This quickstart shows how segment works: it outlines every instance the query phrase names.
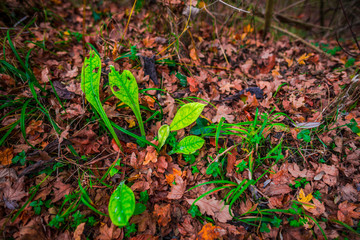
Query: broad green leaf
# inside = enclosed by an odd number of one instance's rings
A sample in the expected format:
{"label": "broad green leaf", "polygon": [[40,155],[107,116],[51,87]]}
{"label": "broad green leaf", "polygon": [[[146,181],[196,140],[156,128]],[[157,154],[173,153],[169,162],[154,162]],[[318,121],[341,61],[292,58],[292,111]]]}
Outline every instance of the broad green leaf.
{"label": "broad green leaf", "polygon": [[172,131],[176,131],[186,127],[196,121],[196,120],[200,115],[206,105],[207,104],[198,103],[194,102],[196,103],[190,103],[186,104],[179,109],[176,114],[170,126],[170,130]]}
{"label": "broad green leaf", "polygon": [[158,144],[158,148],[161,149],[161,148],[165,143],[167,138],[168,138],[170,131],[170,127],[167,125],[163,125],[159,128],[158,133],[158,138],[159,142]]}
{"label": "broad green leaf", "polygon": [[85,97],[90,104],[94,106],[95,109],[99,112],[100,108],[102,108],[101,103],[99,106],[99,91],[101,71],[101,62],[100,58],[95,52],[91,50],[89,54],[89,58],[86,57],[82,68],[81,77],[81,88],[84,93],[85,93]]}
{"label": "broad green leaf", "polygon": [[175,151],[176,153],[191,154],[195,152],[195,151],[199,149],[204,145],[205,141],[203,138],[196,136],[188,136],[184,138],[179,142],[179,143],[176,150]]}
{"label": "broad green leaf", "polygon": [[[140,110],[138,92],[138,86],[135,78],[131,72],[125,69],[122,74],[119,74],[112,65],[111,67],[110,65],[111,71],[109,74],[109,82],[111,89],[115,96],[131,108],[135,115],[138,121],[142,136],[145,136],[145,133]],[[118,89],[114,89],[115,86]]]}
{"label": "broad green leaf", "polygon": [[128,222],[128,221],[133,214],[135,209],[135,197],[133,191],[123,182],[120,183],[120,184],[113,193],[110,198],[108,209],[110,218],[112,220],[113,224],[120,227],[125,226]]}
{"label": "broad green leaf", "polygon": [[94,52],[96,51],[91,50],[88,57],[86,57],[82,68],[81,77],[81,88],[84,93],[87,100],[95,109],[97,111],[112,135],[120,149],[122,148],[119,140],[102,106],[99,95],[100,80],[101,74],[101,61],[99,56]]}

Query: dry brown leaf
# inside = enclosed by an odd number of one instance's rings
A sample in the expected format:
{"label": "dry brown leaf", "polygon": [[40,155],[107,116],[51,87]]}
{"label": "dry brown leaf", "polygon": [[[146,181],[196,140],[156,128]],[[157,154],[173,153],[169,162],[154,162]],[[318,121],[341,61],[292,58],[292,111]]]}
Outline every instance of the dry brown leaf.
{"label": "dry brown leaf", "polygon": [[181,199],[186,189],[186,181],[183,180],[181,176],[175,175],[175,179],[176,185],[175,184],[171,186],[171,191],[167,196],[168,199]]}
{"label": "dry brown leaf", "polygon": [[144,160],[143,165],[146,165],[150,163],[151,162],[155,163],[157,162],[157,158],[158,154],[156,150],[153,146],[147,146],[146,151],[147,152],[145,158],[145,162]]}
{"label": "dry brown leaf", "polygon": [[[225,223],[230,220],[232,219],[232,218],[229,212],[229,205],[225,205],[223,201],[212,198],[210,199],[202,198],[196,202],[195,205],[199,207],[200,211],[202,214],[206,214],[213,217],[219,221],[220,222]],[[186,201],[190,204],[191,204],[196,200],[194,199],[189,199]]]}
{"label": "dry brown leaf", "polygon": [[171,206],[170,204],[166,204],[161,205],[155,204],[153,213],[158,219],[158,224],[163,227],[165,227],[171,220],[170,212]]}
{"label": "dry brown leaf", "polygon": [[340,203],[338,207],[340,208],[339,209],[337,213],[338,220],[343,222],[349,225],[349,226],[353,226],[353,220],[351,219],[359,219],[360,217],[360,212],[358,211],[353,211],[359,206],[352,203],[349,203],[347,201]]}
{"label": "dry brown leaf", "polygon": [[187,77],[187,82],[189,83],[190,91],[190,92],[194,93],[198,91],[199,89],[198,90],[198,85],[199,85],[197,81],[194,77]]}
{"label": "dry brown leaf", "polygon": [[54,194],[55,197],[54,198],[52,201],[52,203],[54,203],[62,199],[65,195],[69,195],[72,191],[72,187],[71,184],[65,184],[63,183],[59,180],[57,180],[54,184],[53,186]]}
{"label": "dry brown leaf", "polygon": [[80,223],[82,224],[79,224],[74,232],[73,236],[74,240],[81,240],[81,236],[83,235],[84,227],[85,227],[85,223]]}
{"label": "dry brown leaf", "polygon": [[270,187],[269,187],[265,190],[265,194],[269,196],[272,196],[286,194],[291,192],[292,190],[289,186],[288,184],[281,184],[277,185],[271,184]]}
{"label": "dry brown leaf", "polygon": [[218,107],[216,116],[214,118],[213,116],[212,122],[216,123],[219,122],[222,117],[224,117],[228,123],[234,123],[235,116],[231,115],[234,111],[233,109],[227,106],[223,105],[219,107]]}
{"label": "dry brown leaf", "polygon": [[100,228],[100,235],[95,238],[98,240],[112,240],[117,239],[120,237],[121,233],[121,229],[113,224],[111,222],[111,226],[109,227],[108,228],[107,224],[102,223],[102,225]]}

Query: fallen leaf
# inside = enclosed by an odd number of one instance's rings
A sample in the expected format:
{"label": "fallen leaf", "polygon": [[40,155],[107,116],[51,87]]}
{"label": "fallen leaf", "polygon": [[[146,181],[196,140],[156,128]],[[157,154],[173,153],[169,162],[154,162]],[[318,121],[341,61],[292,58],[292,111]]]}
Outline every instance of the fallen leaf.
{"label": "fallen leaf", "polygon": [[213,116],[212,122],[217,123],[215,122],[219,122],[222,117],[224,117],[228,123],[234,123],[235,116],[231,115],[234,111],[233,109],[227,106],[223,105],[219,107],[218,107],[216,116],[214,118]]}
{"label": "fallen leaf", "polygon": [[173,185],[175,180],[175,176],[182,176],[182,171],[178,170],[175,168],[173,168],[173,173],[171,174],[166,175],[166,181],[169,185]]}
{"label": "fallen leaf", "polygon": [[143,165],[146,165],[150,163],[151,162],[155,163],[157,162],[157,158],[158,154],[156,150],[153,146],[147,146],[146,151],[147,152],[145,158],[145,162],[144,160]]}
{"label": "fallen leaf", "polygon": [[[217,200],[214,198],[208,199],[204,198],[202,198],[196,202],[195,201],[195,205],[199,207],[200,211],[202,214],[206,214],[213,217],[219,221],[220,222],[225,223],[230,220],[232,220],[232,217],[229,212],[229,205],[225,205],[223,201],[221,200]],[[190,204],[191,204],[196,200],[194,199],[189,199],[186,201]]]}
{"label": "fallen leaf", "polygon": [[303,55],[298,58],[297,62],[301,65],[305,65],[305,60],[308,60],[313,54],[314,53],[310,53],[308,54],[304,53]]}
{"label": "fallen leaf", "polygon": [[191,50],[190,48],[190,56],[192,60],[197,61],[199,60],[199,58],[197,54],[196,49],[192,48]]}
{"label": "fallen leaf", "polygon": [[275,63],[276,58],[275,55],[271,55],[273,56],[269,56],[268,60],[268,64],[264,67],[260,69],[260,73],[265,74],[269,73],[273,68],[274,67],[276,62]]}
{"label": "fallen leaf", "polygon": [[112,240],[117,239],[120,237],[121,233],[121,229],[113,224],[111,222],[111,226],[109,227],[108,228],[107,224],[102,223],[102,225],[100,228],[100,235],[95,238],[98,240]]}
{"label": "fallen leaf", "polygon": [[53,186],[54,194],[55,197],[54,198],[52,201],[52,203],[54,203],[62,199],[65,195],[69,195],[72,191],[72,186],[69,184],[65,184],[63,183],[59,180],[57,180],[54,184]]}
{"label": "fallen leaf", "polygon": [[352,203],[348,203],[348,201],[345,201],[341,203],[338,205],[339,209],[337,213],[338,220],[343,222],[349,225],[350,226],[354,226],[352,218],[356,219],[359,219],[360,217],[360,212],[355,212],[354,210],[359,206]]}
{"label": "fallen leaf", "polygon": [[197,80],[193,77],[187,77],[187,81],[189,84],[190,88],[190,92],[192,92],[193,93],[198,91],[198,84]]}
{"label": "fallen leaf", "polygon": [[290,193],[292,190],[289,186],[288,184],[283,184],[275,185],[273,184],[265,190],[265,194],[269,195],[270,196],[280,195]]}
{"label": "fallen leaf", "polygon": [[158,222],[160,226],[165,227],[171,220],[170,212],[171,206],[170,204],[164,205],[166,204],[161,205],[155,204],[153,214],[158,218]]}
{"label": "fallen leaf", "polygon": [[226,230],[220,227],[216,226],[215,227],[212,223],[208,223],[203,226],[196,239],[197,240],[215,240],[220,238],[224,235],[226,234]]}
{"label": "fallen leaf", "polygon": [[81,240],[81,236],[83,235],[84,227],[85,227],[85,223],[80,223],[82,224],[79,224],[74,232],[73,236],[74,240]]}
{"label": "fallen leaf", "polygon": [[310,208],[314,208],[315,206],[309,202],[311,201],[313,197],[311,193],[307,195],[306,196],[303,189],[300,189],[299,196],[297,198],[298,201],[304,204],[303,207],[306,209]]}
{"label": "fallen leaf", "polygon": [[175,182],[177,183],[171,186],[171,191],[167,196],[168,199],[181,199],[186,189],[186,181],[183,180],[181,176],[176,175],[175,178]]}
{"label": "fallen leaf", "polygon": [[12,163],[13,155],[13,150],[12,148],[8,148],[2,151],[0,151],[0,159],[1,165],[6,166],[6,165],[10,165]]}
{"label": "fallen leaf", "polygon": [[0,189],[2,189],[3,196],[0,195],[0,198],[4,200],[5,204],[6,207],[11,210],[15,210],[19,206],[17,202],[21,200],[23,198],[29,194],[24,191],[24,177],[22,177],[19,179],[14,183],[13,184],[9,181],[4,182],[0,184]]}

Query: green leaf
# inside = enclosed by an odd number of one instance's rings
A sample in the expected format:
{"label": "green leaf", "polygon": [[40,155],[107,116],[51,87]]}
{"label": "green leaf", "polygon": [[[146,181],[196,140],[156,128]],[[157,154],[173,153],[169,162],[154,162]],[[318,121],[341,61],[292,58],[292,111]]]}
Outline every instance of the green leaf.
{"label": "green leaf", "polygon": [[[115,96],[131,108],[135,115],[138,121],[142,136],[145,136],[144,128],[140,110],[138,92],[138,86],[135,78],[131,72],[125,69],[121,75],[117,72],[113,66],[110,66],[111,70],[109,74],[109,81],[110,87]],[[117,90],[113,88],[117,86]]]}
{"label": "green leaf", "polygon": [[203,138],[196,136],[188,136],[184,138],[179,142],[179,143],[176,150],[175,151],[176,153],[191,154],[195,152],[195,151],[199,149],[204,145],[205,141]]}
{"label": "green leaf", "polygon": [[108,209],[110,218],[112,221],[114,225],[121,227],[127,225],[128,221],[133,214],[135,209],[135,197],[133,191],[123,182],[120,183],[120,184],[117,188],[113,193],[110,198]]}
{"label": "green leaf", "polygon": [[94,52],[96,51],[91,50],[88,58],[86,57],[82,68],[81,77],[81,88],[84,93],[87,100],[95,109],[103,120],[116,142],[119,147],[121,148],[120,142],[102,106],[99,95],[100,80],[101,74],[101,61],[99,56]]}
{"label": "green leaf", "polygon": [[186,127],[196,121],[196,120],[200,115],[206,105],[206,104],[199,103],[193,102],[195,103],[190,103],[186,104],[179,109],[176,114],[170,126],[170,130],[172,131],[176,131]]}
{"label": "green leaf", "polygon": [[144,204],[140,203],[136,203],[135,208],[133,215],[137,215],[141,214],[146,210],[146,206]]}
{"label": "green leaf", "polygon": [[158,147],[160,150],[161,148],[165,143],[167,138],[168,138],[170,131],[170,127],[167,125],[163,125],[159,128],[158,133],[158,138],[159,142]]}

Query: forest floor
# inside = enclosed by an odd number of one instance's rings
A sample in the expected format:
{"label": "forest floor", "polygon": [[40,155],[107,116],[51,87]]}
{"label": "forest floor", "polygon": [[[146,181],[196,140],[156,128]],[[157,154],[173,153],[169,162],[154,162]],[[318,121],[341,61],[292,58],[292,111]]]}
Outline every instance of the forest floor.
{"label": "forest floor", "polygon": [[[354,77],[356,68],[360,67],[360,60],[349,57],[339,47],[335,39],[315,39],[310,42],[326,53],[322,54],[292,38],[272,31],[263,42],[261,32],[252,26],[248,18],[222,25],[216,24],[209,12],[201,12],[195,20],[167,12],[164,6],[150,5],[137,10],[107,2],[100,6],[87,7],[83,19],[83,7],[54,1],[46,10],[46,18],[40,15],[27,19],[14,29],[1,28],[0,93],[0,214],[1,238],[12,239],[267,239],[358,239],[360,235],[360,107],[358,103],[359,86]],[[121,145],[120,149],[103,120],[87,100],[80,86],[83,63],[90,50],[96,50],[102,62],[99,98],[107,116],[120,130],[114,129]],[[146,139],[141,141],[139,124],[132,109],[113,95],[109,83],[110,65],[120,72],[130,70],[138,83],[140,105]],[[114,225],[109,216],[109,201],[114,189],[123,181],[135,194],[136,208],[127,225],[122,228]],[[170,133],[163,147],[158,147],[160,125],[171,124],[180,107],[193,101],[206,105],[200,116],[188,126]],[[189,154],[180,153],[181,140],[190,134],[205,140],[204,144]],[[357,51],[353,40],[340,39],[341,44],[351,51]],[[136,134],[136,138],[126,134],[126,130]]]}

